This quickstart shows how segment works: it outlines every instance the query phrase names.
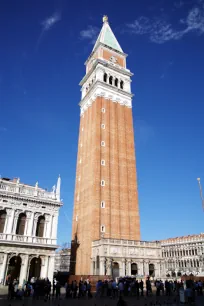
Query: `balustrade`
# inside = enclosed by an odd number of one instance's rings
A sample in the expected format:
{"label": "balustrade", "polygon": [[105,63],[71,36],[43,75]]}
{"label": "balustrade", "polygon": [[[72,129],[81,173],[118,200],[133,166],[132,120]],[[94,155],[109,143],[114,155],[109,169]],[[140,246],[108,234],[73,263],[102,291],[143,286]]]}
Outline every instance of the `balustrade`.
{"label": "balustrade", "polygon": [[0,235],[0,241],[8,241],[25,243],[34,244],[39,244],[56,245],[56,239],[46,238],[36,237],[24,235],[18,235],[2,233]]}
{"label": "balustrade", "polygon": [[2,180],[0,178],[0,191],[4,191],[10,193],[18,193],[22,195],[30,196],[40,198],[52,200],[57,200],[56,198],[56,194],[52,192],[47,191],[40,188],[26,185],[19,184],[15,182]]}

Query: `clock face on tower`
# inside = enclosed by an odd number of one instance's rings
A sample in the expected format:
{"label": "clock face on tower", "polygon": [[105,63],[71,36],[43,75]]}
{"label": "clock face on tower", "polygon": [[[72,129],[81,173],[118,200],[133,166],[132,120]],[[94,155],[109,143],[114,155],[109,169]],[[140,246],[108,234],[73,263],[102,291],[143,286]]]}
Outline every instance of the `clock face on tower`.
{"label": "clock face on tower", "polygon": [[110,60],[112,63],[117,63],[117,58],[113,56],[112,57],[111,55]]}

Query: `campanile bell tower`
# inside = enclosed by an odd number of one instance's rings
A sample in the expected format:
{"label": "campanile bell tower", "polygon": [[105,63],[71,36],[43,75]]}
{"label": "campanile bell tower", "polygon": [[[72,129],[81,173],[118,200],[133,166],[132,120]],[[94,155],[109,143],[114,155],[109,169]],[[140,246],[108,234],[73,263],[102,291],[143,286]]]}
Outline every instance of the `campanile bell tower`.
{"label": "campanile bell tower", "polygon": [[92,267],[92,246],[94,242],[103,239],[140,240],[140,223],[138,201],[138,195],[136,175],[136,167],[132,113],[131,72],[126,67],[126,54],[124,53],[110,27],[107,16],[104,16],[102,28],[92,51],[86,62],[86,74],[80,83],[81,87],[80,116],[80,125],[78,147],[78,151],[73,219],[72,238],[77,244],[75,255],[76,255],[75,274],[80,275],[86,275],[93,274],[93,269],[97,269],[95,262]]}

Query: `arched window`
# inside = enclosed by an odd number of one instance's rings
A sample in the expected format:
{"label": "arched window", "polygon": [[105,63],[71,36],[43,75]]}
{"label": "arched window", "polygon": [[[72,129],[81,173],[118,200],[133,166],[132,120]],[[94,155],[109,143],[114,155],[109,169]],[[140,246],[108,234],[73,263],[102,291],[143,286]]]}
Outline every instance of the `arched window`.
{"label": "arched window", "polygon": [[16,234],[19,235],[24,235],[25,227],[26,219],[26,215],[23,213],[21,213],[18,218],[18,220],[16,230]]}
{"label": "arched window", "polygon": [[137,275],[138,271],[138,268],[136,263],[132,263],[131,266],[131,275]]}
{"label": "arched window", "polygon": [[39,237],[43,237],[44,235],[44,234],[45,218],[42,216],[41,215],[38,219],[36,230],[36,236]]}
{"label": "arched window", "polygon": [[124,87],[124,83],[121,79],[120,84],[120,88],[123,89]]}
{"label": "arched window", "polygon": [[150,277],[154,277],[155,275],[155,271],[154,264],[149,264],[149,275]]}
{"label": "arched window", "polygon": [[118,79],[116,77],[115,82],[115,86],[118,87]]}
{"label": "arched window", "polygon": [[6,218],[6,211],[2,210],[1,212],[0,210],[0,233],[3,233],[4,231],[5,224]]}
{"label": "arched window", "polygon": [[112,85],[113,83],[113,77],[111,75],[109,78],[109,84]]}
{"label": "arched window", "polygon": [[107,74],[105,72],[104,77],[104,82],[107,82]]}

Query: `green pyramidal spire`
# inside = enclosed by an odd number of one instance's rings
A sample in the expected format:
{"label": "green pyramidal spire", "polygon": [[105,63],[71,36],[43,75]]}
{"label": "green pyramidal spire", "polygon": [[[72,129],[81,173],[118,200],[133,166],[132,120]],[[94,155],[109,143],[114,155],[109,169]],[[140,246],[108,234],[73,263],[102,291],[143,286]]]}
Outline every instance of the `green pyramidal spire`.
{"label": "green pyramidal spire", "polygon": [[123,51],[118,42],[116,38],[109,25],[108,21],[108,17],[106,16],[104,16],[103,19],[103,26],[98,37],[93,49],[93,51],[95,50],[99,43],[102,43],[118,51],[123,53]]}

